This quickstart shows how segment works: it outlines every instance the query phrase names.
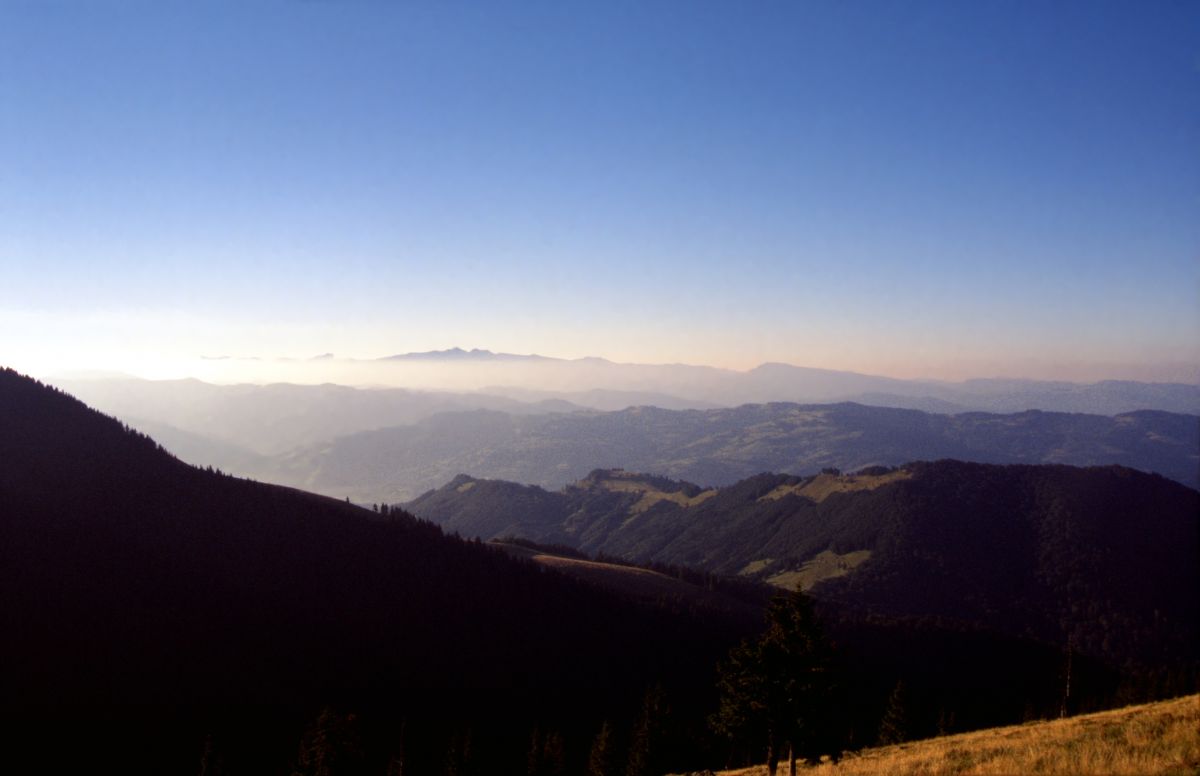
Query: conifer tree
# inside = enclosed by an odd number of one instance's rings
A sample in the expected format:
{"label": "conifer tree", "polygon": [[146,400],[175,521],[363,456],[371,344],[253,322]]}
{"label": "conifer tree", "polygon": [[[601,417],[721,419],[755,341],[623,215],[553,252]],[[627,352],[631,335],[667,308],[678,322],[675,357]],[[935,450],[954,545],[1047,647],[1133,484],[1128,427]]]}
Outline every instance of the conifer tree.
{"label": "conifer tree", "polygon": [[831,722],[836,710],[833,706],[832,654],[819,626],[810,598],[798,589],[789,595],[776,596],[768,606],[766,631],[756,640],[744,642],[731,651],[728,661],[721,667],[718,680],[720,707],[711,722],[714,729],[732,739],[743,737],[765,744],[769,774],[775,775],[781,757],[787,750],[793,774],[797,757],[815,761],[823,754],[836,754],[835,726]]}
{"label": "conifer tree", "polygon": [[341,716],[326,706],[315,722],[309,727],[301,741],[293,776],[331,776],[354,773],[361,762],[361,750],[356,729],[356,719],[354,715]]}
{"label": "conifer tree", "polygon": [[535,725],[532,731],[530,739],[530,744],[527,756],[527,776],[541,776],[541,767],[543,755],[543,743],[539,727]]}
{"label": "conifer tree", "polygon": [[205,737],[202,752],[198,776],[219,776],[224,772],[221,759],[213,744],[213,740],[211,734]]}
{"label": "conifer tree", "polygon": [[463,733],[454,732],[449,742],[445,766],[445,776],[471,776],[475,771],[473,759],[472,740],[471,730],[469,728]]}
{"label": "conifer tree", "polygon": [[543,748],[541,773],[545,776],[562,776],[565,772],[565,743],[562,735],[555,730],[546,735]]}
{"label": "conifer tree", "polygon": [[617,776],[615,760],[614,743],[610,724],[606,719],[602,724],[600,730],[593,741],[589,756],[587,776]]}
{"label": "conifer tree", "polygon": [[878,738],[879,745],[889,745],[901,743],[909,739],[909,729],[907,717],[907,704],[906,693],[903,681],[898,681],[889,697],[888,704],[881,720]]}
{"label": "conifer tree", "polygon": [[630,740],[629,757],[626,770],[626,776],[650,776],[662,771],[663,747],[668,720],[670,714],[665,691],[661,685],[654,685],[644,696],[642,710],[634,726]]}

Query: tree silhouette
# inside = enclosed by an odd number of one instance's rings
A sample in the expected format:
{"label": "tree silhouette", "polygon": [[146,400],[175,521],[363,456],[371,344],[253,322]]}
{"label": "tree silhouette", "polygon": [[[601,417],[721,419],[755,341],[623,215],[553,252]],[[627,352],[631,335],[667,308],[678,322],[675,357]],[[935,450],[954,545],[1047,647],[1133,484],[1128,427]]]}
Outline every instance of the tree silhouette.
{"label": "tree silhouette", "polygon": [[539,728],[535,726],[531,736],[530,746],[527,757],[527,776],[561,776],[565,771],[565,742],[562,734],[555,730],[542,734]]}
{"label": "tree silhouette", "polygon": [[664,767],[665,747],[670,712],[664,688],[659,683],[647,690],[644,697],[642,710],[633,728],[630,742],[626,776],[652,776],[657,773],[661,773]]}
{"label": "tree silhouette", "polygon": [[301,741],[293,776],[331,776],[357,773],[362,756],[355,715],[341,715],[326,707],[315,722],[309,727]]}
{"label": "tree silhouette", "polygon": [[776,596],[768,606],[766,631],[756,640],[744,642],[731,651],[728,661],[720,667],[718,682],[720,705],[711,722],[714,729],[732,739],[743,737],[766,746],[768,770],[774,776],[781,756],[786,748],[793,774],[797,757],[815,761],[823,754],[836,750],[835,727],[830,721],[834,714],[831,650],[822,633],[809,598],[798,589],[789,595]]}
{"label": "tree silhouette", "polygon": [[611,726],[606,719],[602,724],[600,730],[593,741],[589,756],[587,776],[616,776],[617,772],[615,756],[615,746],[612,734]]}
{"label": "tree silhouette", "polygon": [[909,726],[907,716],[907,695],[903,681],[898,681],[889,698],[887,707],[881,720],[878,738],[879,745],[890,745],[905,742],[909,737]]}

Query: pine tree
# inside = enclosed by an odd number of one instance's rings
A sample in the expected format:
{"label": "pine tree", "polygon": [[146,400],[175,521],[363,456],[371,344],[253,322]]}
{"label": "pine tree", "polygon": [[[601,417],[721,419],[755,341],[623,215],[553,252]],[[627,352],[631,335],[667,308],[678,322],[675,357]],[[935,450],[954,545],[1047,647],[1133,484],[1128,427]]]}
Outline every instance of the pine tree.
{"label": "pine tree", "polygon": [[473,760],[472,741],[471,731],[468,727],[465,733],[454,732],[449,742],[445,766],[445,776],[471,776],[475,771]]}
{"label": "pine tree", "polygon": [[220,776],[223,772],[222,764],[220,756],[215,749],[211,734],[205,737],[202,751],[200,767],[198,772],[199,776]]}
{"label": "pine tree", "polygon": [[527,776],[542,776],[543,743],[539,728],[535,725],[531,734],[530,745],[527,756]]}
{"label": "pine tree", "polygon": [[544,740],[541,773],[545,776],[562,776],[565,772],[565,743],[562,735],[555,730],[546,735]]}
{"label": "pine tree", "polygon": [[629,756],[625,776],[650,776],[662,771],[663,747],[670,711],[667,703],[665,690],[659,685],[654,685],[644,696],[642,710],[634,726],[630,740]]}
{"label": "pine tree", "polygon": [[610,725],[606,719],[602,724],[600,730],[593,741],[589,756],[587,776],[617,776],[614,747]]}
{"label": "pine tree", "polygon": [[878,739],[879,745],[889,745],[901,743],[909,739],[909,726],[907,718],[907,694],[902,680],[898,681],[891,694],[880,724]]}
{"label": "pine tree", "polygon": [[321,712],[317,720],[309,727],[301,741],[293,776],[329,776],[352,773],[361,761],[361,750],[356,729],[356,719],[354,715],[341,716],[328,707]]}
{"label": "pine tree", "polygon": [[711,721],[713,729],[733,739],[744,736],[766,744],[768,772],[774,776],[783,752],[787,750],[794,774],[796,757],[815,761],[823,754],[836,752],[836,741],[830,720],[833,710],[832,654],[817,621],[811,600],[798,589],[793,594],[776,596],[768,606],[766,631],[756,640],[745,642],[731,652],[728,661],[721,667],[718,682],[721,705]]}
{"label": "pine tree", "polygon": [[405,751],[407,726],[407,719],[402,719],[400,725],[397,748],[395,752],[390,759],[386,773],[386,776],[405,776],[405,761],[406,755]]}

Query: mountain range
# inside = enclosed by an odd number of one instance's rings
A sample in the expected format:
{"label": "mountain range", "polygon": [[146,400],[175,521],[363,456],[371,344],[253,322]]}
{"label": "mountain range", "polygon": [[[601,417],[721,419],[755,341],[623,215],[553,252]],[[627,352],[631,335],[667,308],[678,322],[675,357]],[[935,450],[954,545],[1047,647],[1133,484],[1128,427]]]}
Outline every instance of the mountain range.
{"label": "mountain range", "polygon": [[[945,457],[986,462],[1120,463],[1195,484],[1200,476],[1200,419],[1160,410],[1140,410],[1105,416],[1028,411],[990,415],[955,411],[961,406],[942,399],[870,394],[866,404],[797,405],[787,402],[735,407],[643,389],[590,388],[572,392],[498,385],[462,392],[281,383],[216,385],[196,380],[152,381],[114,377],[59,379],[56,384],[156,439],[187,462],[364,502],[405,501],[462,473],[558,488],[596,468],[618,466],[717,485],[766,470],[808,474],[829,466],[845,468]],[[457,350],[401,355],[398,361],[426,365],[439,374],[459,363],[541,364],[604,370],[642,367],[588,359],[568,363],[540,357]],[[1004,383],[1006,402],[1019,406],[1032,390],[1076,397],[1098,388],[1037,383]],[[1154,386],[1130,387],[1130,403],[1146,400]],[[794,375],[795,367],[775,366],[753,371]],[[664,367],[703,377],[705,367]],[[875,406],[889,403],[919,406],[918,412]],[[983,383],[963,383],[957,388],[984,391]],[[842,379],[843,373],[827,373],[823,379]],[[1104,390],[1120,392],[1115,382]]]}
{"label": "mountain range", "polygon": [[[1015,412],[1032,409],[1100,414],[1116,414],[1144,409],[1200,414],[1200,385],[1181,383],[1151,383],[1123,380],[1106,380],[1093,383],[997,378],[960,381],[910,380],[780,363],[765,363],[746,371],[680,364],[639,364],[619,363],[596,357],[566,359],[492,352],[488,350],[452,348],[448,350],[401,354],[382,359],[391,362],[456,363],[460,365],[504,363],[532,367],[531,379],[511,383],[515,387],[561,386],[558,390],[578,391],[596,389],[657,392],[684,400],[727,406],[778,401],[803,402],[850,402],[942,412],[982,411]],[[514,368],[510,372],[517,378],[522,373]]]}
{"label": "mountain range", "polygon": [[1111,380],[1088,383],[1000,378],[953,381],[904,379],[780,363],[764,363],[747,371],[698,365],[621,363],[595,357],[569,359],[454,348],[447,350],[398,354],[378,359],[230,359],[205,361],[206,370],[224,381],[319,383],[330,382],[362,386],[386,386],[457,392],[508,390],[540,392],[545,398],[561,398],[594,390],[670,397],[669,401],[693,403],[698,407],[774,402],[824,403],[844,401],[952,413],[969,411],[1016,412],[1033,409],[1112,415],[1145,409],[1200,414],[1200,386],[1197,375],[1187,375],[1194,382],[1164,383]]}
{"label": "mountain range", "polygon": [[587,412],[522,415],[484,411],[437,414],[415,424],[353,434],[278,457],[260,475],[271,480],[362,502],[400,502],[445,483],[460,473],[556,488],[583,478],[591,469],[617,467],[692,481],[704,486],[725,485],[766,470],[806,476],[830,467],[852,470],[874,465],[897,465],[911,460],[951,458],[989,463],[1066,463],[1078,465],[1121,464],[1196,485],[1200,463],[1200,418],[1148,410],[1114,417],[1032,411],[1007,415],[979,413],[944,415],[852,404],[808,405],[777,403],[707,410],[672,411],[643,406],[610,413]]}

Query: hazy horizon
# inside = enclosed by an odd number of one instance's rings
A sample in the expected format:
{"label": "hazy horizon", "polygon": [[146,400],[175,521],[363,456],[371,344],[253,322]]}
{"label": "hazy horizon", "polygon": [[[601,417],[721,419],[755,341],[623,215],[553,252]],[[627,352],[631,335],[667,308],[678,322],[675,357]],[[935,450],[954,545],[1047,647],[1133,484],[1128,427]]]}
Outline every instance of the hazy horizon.
{"label": "hazy horizon", "polygon": [[[906,381],[954,384],[977,380],[1021,380],[1091,384],[1109,380],[1200,385],[1200,372],[1190,364],[1167,365],[1149,374],[1121,364],[1106,370],[1105,365],[1053,364],[1037,378],[1026,374],[989,373],[984,370],[951,374],[889,373],[850,369],[833,369],[819,365],[770,361],[741,366],[673,361],[656,363],[618,360],[595,354],[565,356],[528,351],[512,352],[479,348],[492,354],[520,357],[513,361],[466,358],[441,359],[435,355],[457,350],[467,352],[477,348],[453,346],[444,349],[399,352],[361,357],[346,357],[330,352],[305,357],[205,355],[192,359],[161,359],[120,368],[104,362],[93,365],[47,365],[29,372],[34,377],[53,379],[132,378],[154,380],[197,379],[215,384],[330,383],[354,386],[407,387],[419,390],[459,390],[478,391],[494,387],[516,387],[535,384],[539,367],[554,370],[596,362],[615,368],[672,367],[712,369],[739,376],[772,364]],[[392,361],[393,356],[433,355],[434,357]],[[586,390],[604,385],[579,384],[562,390]]]}
{"label": "hazy horizon", "polygon": [[764,4],[750,8],[715,3],[402,5],[370,3],[100,3],[82,5],[10,4],[0,11],[0,93],[6,107],[0,137],[0,361],[33,374],[105,369],[150,377],[205,376],[200,356],[307,358],[325,352],[361,359],[454,347],[633,363],[686,363],[745,370],[767,361],[909,379],[1024,378],[1092,382],[1107,379],[1200,383],[1200,72],[1200,9],[1193,3]]}

